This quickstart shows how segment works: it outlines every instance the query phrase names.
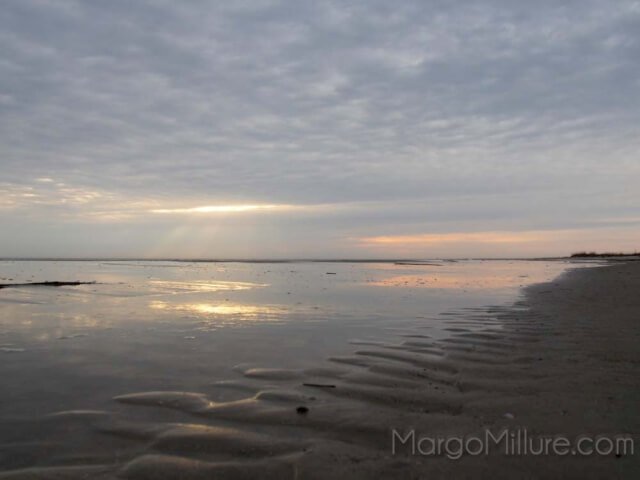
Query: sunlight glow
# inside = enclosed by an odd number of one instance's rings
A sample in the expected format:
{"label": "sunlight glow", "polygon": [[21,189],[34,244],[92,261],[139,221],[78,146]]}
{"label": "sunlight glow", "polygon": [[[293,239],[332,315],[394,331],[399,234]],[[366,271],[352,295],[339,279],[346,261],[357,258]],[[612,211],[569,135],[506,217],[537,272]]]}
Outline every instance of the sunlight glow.
{"label": "sunlight glow", "polygon": [[235,213],[262,210],[279,210],[292,208],[288,205],[264,204],[241,204],[239,205],[211,205],[188,208],[166,209],[155,209],[150,211],[153,213],[169,214],[194,213]]}
{"label": "sunlight glow", "polygon": [[264,287],[268,284],[262,284],[246,282],[226,281],[196,281],[190,282],[168,281],[153,280],[149,282],[154,288],[171,293],[213,292],[226,291],[234,291],[249,290],[255,288]]}
{"label": "sunlight glow", "polygon": [[223,304],[199,303],[179,303],[175,304],[162,301],[153,301],[148,304],[150,308],[158,310],[170,310],[188,312],[205,315],[237,315],[245,317],[254,318],[260,315],[265,315],[275,313],[279,313],[283,310],[272,307],[263,305],[260,306],[229,303]]}

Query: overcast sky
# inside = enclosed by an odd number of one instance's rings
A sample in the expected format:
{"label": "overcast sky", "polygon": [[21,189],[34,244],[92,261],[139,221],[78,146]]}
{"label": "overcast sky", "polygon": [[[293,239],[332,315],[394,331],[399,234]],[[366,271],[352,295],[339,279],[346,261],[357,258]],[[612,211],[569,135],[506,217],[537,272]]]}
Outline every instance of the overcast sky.
{"label": "overcast sky", "polygon": [[131,1],[4,0],[0,7],[0,256],[255,257],[395,257],[563,255],[580,249],[640,250],[640,1],[578,0],[396,1],[331,2],[251,0],[230,2],[161,0]]}

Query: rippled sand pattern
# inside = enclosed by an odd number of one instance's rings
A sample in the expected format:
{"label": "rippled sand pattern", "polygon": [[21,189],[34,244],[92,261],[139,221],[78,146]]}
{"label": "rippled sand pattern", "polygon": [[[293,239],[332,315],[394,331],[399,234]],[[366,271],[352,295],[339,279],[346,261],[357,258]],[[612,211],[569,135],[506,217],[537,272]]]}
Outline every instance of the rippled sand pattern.
{"label": "rippled sand pattern", "polygon": [[[9,445],[16,459],[23,450],[59,466],[34,468],[0,474],[1,479],[61,478],[190,479],[229,478],[328,478],[332,459],[339,459],[341,475],[346,461],[356,478],[365,478],[373,472],[401,472],[405,474],[420,468],[419,462],[390,456],[390,430],[428,426],[440,432],[479,426],[482,422],[478,412],[486,392],[504,391],[509,394],[536,389],[536,343],[544,331],[544,318],[521,305],[509,308],[497,306],[448,312],[451,337],[432,341],[419,324],[384,342],[353,341],[353,355],[328,358],[325,364],[312,369],[278,369],[238,366],[236,378],[212,383],[208,391],[196,392],[155,391],[136,392],[114,397],[112,410],[60,412],[37,420],[45,424],[47,436],[30,445]],[[233,391],[234,401],[212,400],[221,390]],[[87,439],[79,448],[78,437]],[[68,445],[69,435],[77,439]]]}

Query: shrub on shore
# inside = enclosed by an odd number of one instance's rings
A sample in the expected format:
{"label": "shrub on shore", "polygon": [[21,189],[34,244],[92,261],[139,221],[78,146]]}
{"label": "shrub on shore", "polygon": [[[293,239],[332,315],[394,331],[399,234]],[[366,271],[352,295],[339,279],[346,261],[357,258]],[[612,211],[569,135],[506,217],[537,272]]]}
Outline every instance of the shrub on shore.
{"label": "shrub on shore", "polygon": [[588,252],[582,251],[584,252],[578,252],[571,254],[570,258],[580,258],[589,257],[587,258],[596,257],[614,257],[635,256],[640,256],[640,252],[629,253],[617,252],[604,252],[600,253],[596,252]]}

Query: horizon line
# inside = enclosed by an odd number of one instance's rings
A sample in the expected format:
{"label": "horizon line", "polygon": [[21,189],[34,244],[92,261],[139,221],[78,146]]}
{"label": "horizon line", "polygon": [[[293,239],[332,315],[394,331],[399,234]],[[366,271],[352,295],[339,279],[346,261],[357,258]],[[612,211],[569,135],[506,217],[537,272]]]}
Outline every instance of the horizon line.
{"label": "horizon line", "polygon": [[572,258],[568,256],[537,256],[535,257],[452,257],[410,258],[342,258],[338,257],[334,258],[284,258],[280,257],[268,258],[197,258],[155,257],[151,258],[137,257],[0,257],[0,261],[146,261],[155,262],[159,261],[176,262],[213,263],[272,263],[321,262],[352,263],[376,263],[409,262],[420,263],[434,261],[492,260],[559,260]]}

